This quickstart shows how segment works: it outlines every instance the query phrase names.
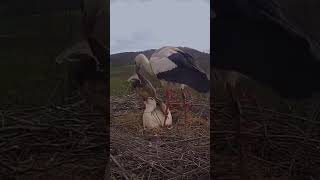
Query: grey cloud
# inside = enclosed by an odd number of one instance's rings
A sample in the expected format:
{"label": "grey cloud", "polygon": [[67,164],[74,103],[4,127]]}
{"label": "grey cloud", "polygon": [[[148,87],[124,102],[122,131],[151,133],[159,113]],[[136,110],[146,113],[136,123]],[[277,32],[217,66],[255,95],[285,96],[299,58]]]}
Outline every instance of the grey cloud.
{"label": "grey cloud", "polygon": [[[201,50],[208,49],[209,47],[208,33],[209,27],[209,19],[208,17],[210,8],[206,2],[211,2],[207,0],[129,0],[111,0],[111,2],[118,2],[111,5],[111,30],[111,53],[115,53],[127,51],[136,51],[160,47],[164,45],[183,46],[192,47]],[[192,19],[194,21],[194,25],[190,27],[188,19]],[[164,9],[168,7],[168,11],[162,12],[164,11],[160,9]],[[194,8],[194,13],[190,13],[190,9]],[[179,13],[175,10],[179,8]],[[145,4],[147,8],[143,9]],[[147,2],[144,4],[141,2]]]}
{"label": "grey cloud", "polygon": [[203,0],[204,2],[209,3],[210,3],[210,0]]}
{"label": "grey cloud", "polygon": [[[129,2],[133,0],[111,0],[110,2],[111,2],[111,5],[112,3],[116,3],[116,2]],[[140,2],[148,2],[153,0],[138,0],[138,1],[140,1]],[[136,1],[137,1],[137,0]]]}
{"label": "grey cloud", "polygon": [[126,50],[134,49],[137,47],[141,46],[141,44],[145,44],[147,46],[152,41],[153,37],[151,32],[149,31],[137,31],[139,32],[134,32],[132,33],[130,38],[126,39],[119,39],[115,40],[112,46],[112,51],[115,51],[110,53],[115,53],[123,51],[128,51]]}

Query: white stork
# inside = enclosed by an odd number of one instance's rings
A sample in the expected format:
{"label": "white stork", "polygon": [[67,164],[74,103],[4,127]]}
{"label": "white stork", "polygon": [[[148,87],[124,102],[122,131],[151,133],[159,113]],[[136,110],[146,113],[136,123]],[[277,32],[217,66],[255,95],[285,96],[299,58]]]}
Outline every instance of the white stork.
{"label": "white stork", "polygon": [[194,62],[193,57],[189,54],[176,47],[165,46],[159,49],[152,54],[150,61],[144,54],[140,54],[135,57],[136,73],[143,69],[147,72],[155,77],[160,80],[161,85],[165,88],[166,93],[167,105],[166,114],[168,109],[171,105],[171,98],[172,96],[171,91],[174,89],[181,89],[182,95],[184,101],[185,117],[186,119],[186,115],[188,106],[186,100],[186,95],[192,96],[185,88],[187,86],[201,93],[207,93],[210,89],[209,80],[205,72],[202,71]]}

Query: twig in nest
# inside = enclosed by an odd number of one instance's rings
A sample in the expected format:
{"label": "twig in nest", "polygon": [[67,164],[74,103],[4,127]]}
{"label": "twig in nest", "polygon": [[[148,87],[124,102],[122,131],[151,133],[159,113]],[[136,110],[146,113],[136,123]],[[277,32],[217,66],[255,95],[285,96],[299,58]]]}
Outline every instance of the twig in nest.
{"label": "twig in nest", "polygon": [[164,145],[172,144],[180,142],[185,142],[197,140],[202,139],[207,139],[210,137],[198,137],[194,138],[184,139],[181,140],[173,141],[161,144],[160,147]]}
{"label": "twig in nest", "polygon": [[110,154],[111,159],[115,162],[115,163],[122,171],[122,173],[125,179],[128,180],[129,180],[128,176],[126,175],[126,171],[118,162],[112,154]]}

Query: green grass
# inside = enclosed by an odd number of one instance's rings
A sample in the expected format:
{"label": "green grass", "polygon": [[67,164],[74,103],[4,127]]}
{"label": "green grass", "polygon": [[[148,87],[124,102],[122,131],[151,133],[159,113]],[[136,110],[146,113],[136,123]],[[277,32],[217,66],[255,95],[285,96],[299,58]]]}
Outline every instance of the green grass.
{"label": "green grass", "polygon": [[110,69],[110,95],[113,96],[119,96],[128,94],[130,89],[129,88],[129,84],[127,81],[127,80],[134,72],[134,66],[111,66]]}

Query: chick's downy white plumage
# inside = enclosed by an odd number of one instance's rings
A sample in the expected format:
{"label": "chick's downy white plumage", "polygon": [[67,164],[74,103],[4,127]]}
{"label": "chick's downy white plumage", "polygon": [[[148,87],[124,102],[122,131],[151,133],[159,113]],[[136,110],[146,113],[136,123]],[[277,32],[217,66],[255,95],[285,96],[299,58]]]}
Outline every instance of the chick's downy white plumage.
{"label": "chick's downy white plumage", "polygon": [[172,118],[171,113],[168,109],[168,115],[167,119],[164,113],[163,114],[165,108],[166,108],[165,104],[161,103],[160,106],[161,107],[157,106],[156,100],[152,97],[148,97],[146,101],[144,101],[145,107],[146,107],[143,114],[143,127],[146,129],[151,129],[158,128],[165,125],[166,126],[171,126],[172,124]]}

